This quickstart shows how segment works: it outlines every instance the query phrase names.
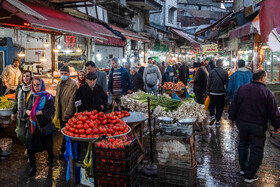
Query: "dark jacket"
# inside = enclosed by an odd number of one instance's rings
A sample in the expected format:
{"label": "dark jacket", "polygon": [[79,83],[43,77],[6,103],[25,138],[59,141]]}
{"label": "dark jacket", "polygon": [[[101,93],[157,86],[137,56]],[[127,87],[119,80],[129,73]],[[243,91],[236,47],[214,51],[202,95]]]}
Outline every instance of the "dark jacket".
{"label": "dark jacket", "polygon": [[[121,73],[121,81],[123,93],[123,95],[126,95],[128,90],[131,90],[131,81],[129,75],[127,71],[124,67],[120,67]],[[110,92],[112,91],[113,87],[113,76],[114,68],[112,68],[109,75],[108,90]]]}
{"label": "dark jacket", "polygon": [[233,97],[235,93],[241,85],[250,83],[252,81],[253,73],[246,68],[244,67],[237,69],[236,72],[231,75],[227,86],[227,96],[228,96],[230,101],[232,101]]}
{"label": "dark jacket", "polygon": [[[173,77],[174,73],[173,74],[173,69],[169,64],[166,69],[165,67],[164,73],[162,75],[162,81],[163,83],[173,81]],[[172,77],[171,75],[172,73]]]}
{"label": "dark jacket", "polygon": [[241,86],[237,91],[230,106],[229,113],[229,119],[233,121],[242,122],[253,123],[259,125],[267,125],[268,120],[270,120],[272,127],[273,125],[276,129],[280,129],[280,114],[274,97],[270,90],[267,89],[265,85],[259,82],[252,82],[252,83]]}
{"label": "dark jacket", "polygon": [[143,90],[144,87],[144,83],[143,78],[140,74],[136,72],[134,75],[131,75],[132,89],[133,92],[136,92],[140,90]]}
{"label": "dark jacket", "polygon": [[[29,119],[27,125],[26,143],[26,147],[27,149],[36,151],[41,152],[45,150],[49,150],[53,149],[53,136],[52,134],[46,135],[42,134],[40,130],[39,129],[39,125],[41,129],[42,128],[52,122],[52,117],[54,114],[55,110],[54,103],[53,99],[49,99],[51,100],[46,101],[44,108],[42,109],[43,115],[40,115],[36,116],[37,122],[35,130],[32,135],[31,132],[31,123]],[[29,99],[27,105],[27,110],[31,110],[36,98],[33,94],[32,94]]]}
{"label": "dark jacket", "polygon": [[179,80],[182,81],[186,86],[187,84],[187,83],[189,76],[189,68],[186,64],[182,64],[179,69]]}
{"label": "dark jacket", "polygon": [[228,83],[228,73],[220,67],[218,67],[211,71],[210,70],[209,76],[207,89],[207,93],[226,93],[226,86]]}
{"label": "dark jacket", "polygon": [[194,82],[194,93],[204,93],[206,92],[207,80],[207,75],[205,71],[200,67],[196,73],[195,75]]}
{"label": "dark jacket", "polygon": [[141,66],[138,71],[139,74],[143,77],[145,67],[143,66]]}
{"label": "dark jacket", "polygon": [[79,88],[76,93],[75,98],[75,102],[81,102],[79,106],[78,107],[78,112],[91,111],[93,110],[102,111],[101,105],[103,105],[105,107],[107,104],[107,96],[103,90],[102,87],[96,84],[93,90],[91,90],[87,83],[86,84]]}

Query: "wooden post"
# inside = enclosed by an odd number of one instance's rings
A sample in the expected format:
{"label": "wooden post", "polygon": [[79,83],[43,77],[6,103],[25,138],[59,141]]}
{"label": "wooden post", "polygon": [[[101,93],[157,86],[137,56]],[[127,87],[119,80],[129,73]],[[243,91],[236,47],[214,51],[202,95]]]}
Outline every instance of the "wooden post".
{"label": "wooden post", "polygon": [[51,37],[50,45],[51,53],[51,69],[52,75],[53,73],[56,69],[56,68],[55,64],[56,66],[55,59],[55,52],[53,51],[55,47],[55,36],[52,32]]}

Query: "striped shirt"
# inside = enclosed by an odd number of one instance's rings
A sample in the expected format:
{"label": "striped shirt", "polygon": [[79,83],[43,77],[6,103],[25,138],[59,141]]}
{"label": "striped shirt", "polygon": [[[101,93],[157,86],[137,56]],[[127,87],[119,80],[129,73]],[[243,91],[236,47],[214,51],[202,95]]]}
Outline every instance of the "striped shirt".
{"label": "striped shirt", "polygon": [[122,93],[122,89],[121,76],[121,72],[120,68],[116,68],[118,69],[114,69],[113,76],[113,87],[112,92],[115,93],[117,92]]}

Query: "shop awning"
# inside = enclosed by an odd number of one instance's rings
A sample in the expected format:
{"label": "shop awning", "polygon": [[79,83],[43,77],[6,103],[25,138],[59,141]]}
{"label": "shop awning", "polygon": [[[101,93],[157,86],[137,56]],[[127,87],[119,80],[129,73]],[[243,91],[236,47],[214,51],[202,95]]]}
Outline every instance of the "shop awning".
{"label": "shop awning", "polygon": [[261,7],[259,13],[260,31],[261,37],[261,41],[264,43],[268,41],[268,38],[273,29],[275,29],[280,28],[280,18],[279,20],[280,14],[279,8],[280,6],[280,1],[278,0],[266,0],[262,2]]}
{"label": "shop awning", "polygon": [[96,41],[96,44],[103,45],[113,46],[120,47],[125,47],[126,43],[126,42],[120,39],[112,37],[104,36],[102,36],[108,40],[104,41]]}
{"label": "shop awning", "polygon": [[216,26],[229,18],[234,14],[231,12],[230,12],[223,17],[211,25],[205,28],[200,30],[195,33],[195,37],[196,37],[202,34]]}
{"label": "shop awning", "polygon": [[230,32],[229,38],[231,39],[238,38],[249,35],[255,33],[257,33],[257,30],[253,27],[252,22],[249,22],[237,28]]}
{"label": "shop awning", "polygon": [[185,39],[189,42],[190,42],[191,46],[194,47],[200,47],[200,43],[196,41],[187,34],[180,30],[174,29],[175,28],[170,28],[171,31],[176,34]]}
{"label": "shop awning", "polygon": [[134,40],[139,41],[145,42],[149,42],[151,41],[146,38],[142,36],[141,35],[128,30],[118,27],[114,25],[109,24],[109,26],[113,28],[115,30],[119,32],[123,35],[124,35],[126,39]]}
{"label": "shop awning", "polygon": [[[40,30],[42,28],[47,30],[45,31],[54,31],[62,33],[66,33],[70,34],[79,35],[86,37],[102,40],[106,40],[105,38],[95,33],[85,22],[85,21],[74,17],[66,13],[47,7],[27,2],[22,2],[23,5],[28,7],[39,14],[46,19],[39,19],[30,14],[21,12],[17,13],[18,9],[14,6],[4,1],[3,6],[4,10],[0,12],[0,16],[7,16],[7,11],[11,13],[16,13],[10,18],[0,20],[0,24],[9,26],[20,27],[26,26],[28,30],[36,30],[36,29]],[[92,22],[87,22],[90,23]]]}

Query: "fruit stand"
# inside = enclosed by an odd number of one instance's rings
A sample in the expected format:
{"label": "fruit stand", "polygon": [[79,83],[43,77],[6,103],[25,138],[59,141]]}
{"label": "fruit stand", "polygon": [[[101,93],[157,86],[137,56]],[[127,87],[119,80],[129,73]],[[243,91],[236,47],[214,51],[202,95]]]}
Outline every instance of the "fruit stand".
{"label": "fruit stand", "polygon": [[[97,113],[97,111],[88,112],[76,113],[74,117],[70,119],[62,130],[63,135],[71,139],[71,141],[81,143],[92,143],[93,147],[93,158],[91,168],[94,172],[95,184],[97,186],[111,183],[117,185],[124,184],[129,187],[133,182],[138,181],[138,167],[136,170],[137,162],[139,155],[139,151],[138,142],[140,141],[127,135],[131,132],[131,129],[122,118],[131,116],[127,111],[113,112],[106,114],[102,112]],[[75,166],[81,167],[83,168],[85,163],[78,162],[69,156],[70,178],[70,182],[73,187],[75,184]],[[101,177],[103,173],[108,173],[109,172],[111,177],[105,178]],[[109,163],[117,166],[110,169]],[[73,156],[73,148],[72,151],[71,149]]]}

